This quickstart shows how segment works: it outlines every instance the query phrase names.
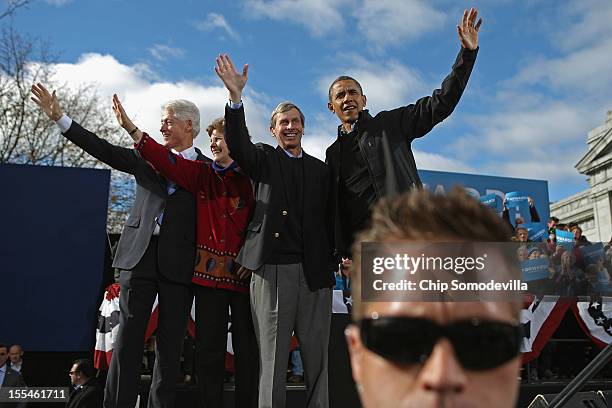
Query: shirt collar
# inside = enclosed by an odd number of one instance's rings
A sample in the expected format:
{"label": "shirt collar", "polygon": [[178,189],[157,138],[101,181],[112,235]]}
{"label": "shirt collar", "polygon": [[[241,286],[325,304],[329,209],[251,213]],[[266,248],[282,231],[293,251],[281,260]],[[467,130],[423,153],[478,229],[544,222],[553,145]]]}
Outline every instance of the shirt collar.
{"label": "shirt collar", "polygon": [[173,153],[177,154],[189,160],[196,160],[198,156],[198,154],[193,145],[188,148],[180,152],[176,151],[175,149],[171,149]]}
{"label": "shirt collar", "polygon": [[4,365],[0,367],[0,372],[6,372],[7,364],[5,363]]}
{"label": "shirt collar", "polygon": [[303,148],[300,150],[300,154],[297,156],[295,156],[288,151],[289,150],[283,149],[282,149],[288,157],[293,158],[302,158],[303,156],[304,149]]}
{"label": "shirt collar", "polygon": [[351,133],[356,130],[358,122],[359,121],[355,121],[352,125],[351,123],[350,131],[348,133],[345,129],[343,125],[344,124],[340,124],[338,128],[339,130],[339,134],[341,134],[342,135]]}

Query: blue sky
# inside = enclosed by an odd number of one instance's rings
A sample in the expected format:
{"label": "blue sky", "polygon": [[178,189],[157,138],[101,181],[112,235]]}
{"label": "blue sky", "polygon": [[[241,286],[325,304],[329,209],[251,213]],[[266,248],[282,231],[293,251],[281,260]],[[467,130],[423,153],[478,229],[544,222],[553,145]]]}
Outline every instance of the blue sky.
{"label": "blue sky", "polygon": [[[249,62],[250,77],[245,98],[248,125],[255,140],[274,143],[266,129],[270,110],[281,100],[291,100],[303,108],[306,118],[305,150],[321,158],[336,135],[337,120],[326,108],[326,91],[331,79],[341,74],[351,74],[361,81],[372,113],[408,104],[436,89],[449,71],[460,47],[455,28],[464,8],[476,6],[484,19],[480,35],[480,53],[466,91],[454,115],[412,145],[419,168],[549,180],[550,200],[557,200],[587,188],[586,178],[573,167],[586,152],[587,131],[604,123],[607,110],[612,110],[612,2],[608,0],[425,1],[379,0],[237,0],[232,2],[181,0],[171,2],[112,0],[38,0],[18,13],[12,22],[19,32],[45,39],[59,56],[56,79],[75,86],[80,82],[96,82],[101,96],[110,103],[110,94],[117,92],[137,124],[157,137],[160,103],[178,97],[194,100],[201,108],[203,125],[222,114],[227,94],[213,71],[215,55],[227,51],[238,65]],[[195,144],[207,148],[208,136],[201,133]]]}

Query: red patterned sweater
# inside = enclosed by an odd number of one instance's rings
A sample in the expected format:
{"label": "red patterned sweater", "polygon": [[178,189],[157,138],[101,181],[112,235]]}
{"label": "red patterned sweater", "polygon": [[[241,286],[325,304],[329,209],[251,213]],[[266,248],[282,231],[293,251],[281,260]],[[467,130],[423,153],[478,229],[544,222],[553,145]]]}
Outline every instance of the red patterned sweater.
{"label": "red patterned sweater", "polygon": [[243,244],[246,228],[255,204],[251,181],[239,168],[235,162],[225,169],[217,167],[214,163],[206,163],[188,160],[171,152],[151,138],[145,133],[139,143],[135,146],[145,160],[151,163],[161,174],[195,195],[197,208],[197,250],[196,263],[192,280],[195,284],[247,293],[249,280],[240,280],[236,274],[239,265],[234,260]]}

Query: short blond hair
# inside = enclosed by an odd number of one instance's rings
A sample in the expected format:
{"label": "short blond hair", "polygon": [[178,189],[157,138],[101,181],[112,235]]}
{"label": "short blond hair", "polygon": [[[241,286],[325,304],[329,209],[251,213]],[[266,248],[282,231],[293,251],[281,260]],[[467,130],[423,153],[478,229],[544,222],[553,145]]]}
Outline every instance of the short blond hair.
{"label": "short blond hair", "polygon": [[353,259],[351,270],[353,309],[353,318],[357,320],[363,316],[364,304],[361,300],[361,242],[382,242],[390,240],[425,241],[456,240],[478,242],[510,242],[512,233],[507,224],[496,214],[462,189],[456,187],[447,195],[435,194],[423,189],[414,189],[394,198],[382,198],[373,208],[370,226],[356,235],[352,248]]}

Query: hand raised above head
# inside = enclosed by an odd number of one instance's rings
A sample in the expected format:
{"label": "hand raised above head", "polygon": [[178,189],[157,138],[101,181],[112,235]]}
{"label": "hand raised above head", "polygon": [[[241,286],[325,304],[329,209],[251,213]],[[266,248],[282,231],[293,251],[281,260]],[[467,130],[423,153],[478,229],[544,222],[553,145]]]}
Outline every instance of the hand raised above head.
{"label": "hand raised above head", "polygon": [[60,105],[55,92],[51,93],[40,83],[32,84],[31,91],[34,96],[31,97],[31,100],[35,102],[43,111],[48,117],[54,121],[58,120],[62,117],[63,113],[61,109]]}
{"label": "hand raised above head", "polygon": [[478,32],[483,20],[481,18],[476,22],[478,12],[476,8],[472,8],[469,10],[464,10],[463,16],[461,22],[457,27],[457,30],[460,41],[463,48],[471,50],[475,50],[478,46]]}
{"label": "hand raised above head", "polygon": [[129,132],[131,130],[135,127],[130,119],[126,113],[117,94],[113,94],[112,100],[113,104],[112,108],[118,122],[120,126]]}
{"label": "hand raised above head", "polygon": [[142,136],[142,132],[135,126],[125,111],[117,94],[113,94],[112,100],[113,104],[112,108],[118,122],[121,127],[126,130],[135,142],[139,142]]}
{"label": "hand raised above head", "polygon": [[237,103],[241,102],[242,91],[244,88],[248,79],[248,64],[245,64],[243,68],[242,74],[237,72],[229,55],[225,54],[220,54],[216,59],[215,71],[230,93],[230,101]]}

